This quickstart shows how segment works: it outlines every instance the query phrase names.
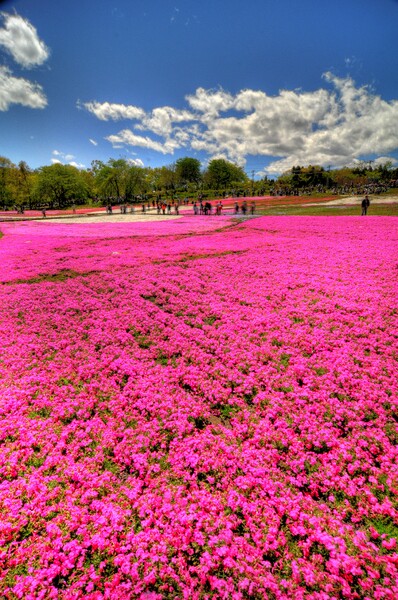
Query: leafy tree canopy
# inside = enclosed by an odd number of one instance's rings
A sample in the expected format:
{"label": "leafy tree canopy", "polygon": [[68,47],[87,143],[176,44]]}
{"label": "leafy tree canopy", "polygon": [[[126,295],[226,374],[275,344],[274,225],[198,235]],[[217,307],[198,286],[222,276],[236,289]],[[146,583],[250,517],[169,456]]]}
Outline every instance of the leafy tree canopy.
{"label": "leafy tree canopy", "polygon": [[101,161],[93,161],[91,167],[91,171],[94,175],[98,193],[102,196],[122,198],[129,202],[135,194],[142,193],[148,188],[148,169],[131,164],[127,159],[114,159],[110,158],[106,164]]}
{"label": "leafy tree canopy", "polygon": [[44,202],[48,202],[52,205],[56,204],[60,207],[70,204],[73,201],[85,202],[89,196],[89,188],[87,182],[78,169],[72,165],[53,164],[55,165],[41,167],[38,171],[37,179],[34,191],[36,198]]}
{"label": "leafy tree canopy", "polygon": [[184,157],[186,158],[181,158],[176,161],[176,173],[178,180],[184,183],[198,183],[201,177],[201,164],[198,159],[189,157]]}
{"label": "leafy tree canopy", "polygon": [[209,162],[209,164],[205,174],[205,178],[210,188],[217,188],[229,186],[238,183],[244,183],[248,180],[243,168],[242,168],[224,159],[214,159]]}

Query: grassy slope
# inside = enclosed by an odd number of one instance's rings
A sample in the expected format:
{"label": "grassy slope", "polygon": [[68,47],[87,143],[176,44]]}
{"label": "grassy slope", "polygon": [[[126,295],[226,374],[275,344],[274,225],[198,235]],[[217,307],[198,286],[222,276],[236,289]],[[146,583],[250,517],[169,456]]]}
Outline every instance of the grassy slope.
{"label": "grassy slope", "polygon": [[[283,214],[290,215],[319,216],[342,216],[355,215],[357,216],[361,214],[361,206],[325,206],[321,204],[318,206],[285,206],[273,207],[268,209],[258,210],[256,214],[273,215]],[[398,216],[398,203],[393,204],[385,204],[371,205],[367,215],[371,216]]]}

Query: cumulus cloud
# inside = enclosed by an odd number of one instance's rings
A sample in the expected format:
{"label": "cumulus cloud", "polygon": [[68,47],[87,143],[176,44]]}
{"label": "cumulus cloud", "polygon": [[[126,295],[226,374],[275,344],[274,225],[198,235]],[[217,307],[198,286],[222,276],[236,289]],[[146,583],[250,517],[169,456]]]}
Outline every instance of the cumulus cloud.
{"label": "cumulus cloud", "polygon": [[[204,152],[210,157],[223,156],[243,166],[248,156],[266,157],[271,160],[264,172],[268,174],[278,174],[296,165],[344,166],[369,155],[384,156],[398,148],[398,100],[386,101],[366,86],[358,87],[350,77],[340,78],[329,72],[323,75],[325,85],[314,91],[296,90],[281,90],[277,95],[269,96],[264,91],[245,89],[234,95],[221,89],[209,90],[198,88],[194,94],[186,96],[188,110],[166,106],[154,108],[149,114],[138,107],[131,107],[130,117],[125,105],[112,105],[94,102],[83,105],[101,120],[116,119],[112,115],[137,121],[133,126],[134,130],[144,131],[157,137],[138,135],[128,128],[106,138],[114,145],[140,146],[170,155],[178,148]],[[123,110],[109,108],[124,106]]]}
{"label": "cumulus cloud", "polygon": [[390,157],[386,156],[379,156],[381,157],[377,157],[374,161],[372,161],[375,166],[383,166],[387,164],[390,164],[395,167],[397,166],[398,162],[395,158]]}
{"label": "cumulus cloud", "polygon": [[150,113],[144,116],[142,120],[142,124],[137,125],[136,129],[153,131],[153,133],[164,136],[170,136],[173,130],[173,123],[180,123],[186,121],[192,121],[196,120],[196,116],[191,112],[184,110],[178,110],[167,106],[156,108]]}
{"label": "cumulus cloud", "polygon": [[0,66],[0,111],[7,111],[12,104],[17,104],[28,107],[38,109],[44,109],[47,105],[47,100],[42,87],[38,84],[27,80],[23,78],[14,77],[8,67]]}
{"label": "cumulus cloud", "polygon": [[225,112],[234,106],[234,100],[233,96],[221,89],[215,91],[211,90],[209,91],[202,88],[198,88],[194,95],[190,95],[186,96],[186,99],[191,108],[201,113],[205,119],[217,117],[220,112]]}
{"label": "cumulus cloud", "polygon": [[3,19],[4,23],[4,27],[0,29],[0,45],[7,50],[18,64],[26,68],[31,68],[42,64],[49,58],[49,50],[45,44],[39,37],[35,27],[27,20],[17,14],[0,13],[0,15]]}
{"label": "cumulus cloud", "polygon": [[127,145],[137,147],[142,147],[154,150],[163,154],[173,153],[175,149],[179,147],[178,143],[173,140],[167,140],[163,143],[155,140],[147,136],[146,137],[137,135],[129,129],[125,129],[114,135],[111,135],[105,138],[115,147],[120,147],[120,145]]}
{"label": "cumulus cloud", "polygon": [[133,166],[135,166],[144,167],[144,163],[141,159],[137,158],[136,159],[130,158],[128,158],[127,161],[127,163]]}
{"label": "cumulus cloud", "polygon": [[76,157],[72,154],[56,150],[53,150],[52,153],[53,157],[51,159],[51,164],[68,164],[75,167],[80,169],[84,169],[86,165],[79,163],[72,159]]}
{"label": "cumulus cloud", "polygon": [[78,102],[77,104],[79,108],[84,108],[88,111],[96,116],[100,120],[104,121],[113,120],[115,121],[125,119],[132,120],[145,118],[145,111],[138,107],[130,105],[119,104],[106,102],[102,103],[94,101],[83,103]]}
{"label": "cumulus cloud", "polygon": [[63,152],[57,150],[53,150],[52,152],[53,156],[59,157],[65,161],[68,162],[74,159],[76,157],[72,154],[67,154]]}

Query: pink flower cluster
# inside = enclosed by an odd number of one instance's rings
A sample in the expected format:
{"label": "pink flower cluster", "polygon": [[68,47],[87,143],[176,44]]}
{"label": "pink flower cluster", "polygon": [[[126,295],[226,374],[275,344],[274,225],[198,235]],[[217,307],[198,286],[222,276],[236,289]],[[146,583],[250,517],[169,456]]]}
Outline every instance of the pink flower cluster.
{"label": "pink flower cluster", "polygon": [[395,217],[263,217],[242,223],[223,217],[186,218],[158,224],[82,224],[22,223],[1,225],[0,387],[0,595],[5,598],[38,599],[226,599],[273,598],[277,600],[397,599],[398,595],[398,344],[398,229]]}

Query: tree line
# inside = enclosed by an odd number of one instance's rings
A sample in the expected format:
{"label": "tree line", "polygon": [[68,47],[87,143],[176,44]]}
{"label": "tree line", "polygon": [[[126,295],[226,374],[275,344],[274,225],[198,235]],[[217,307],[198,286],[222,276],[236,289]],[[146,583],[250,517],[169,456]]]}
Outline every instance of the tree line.
{"label": "tree line", "polygon": [[139,166],[124,158],[111,158],[106,162],[94,159],[89,169],[79,169],[71,165],[55,164],[32,169],[22,160],[17,166],[5,157],[0,157],[0,209],[64,208],[76,204],[104,204],[111,202],[132,203],[144,199],[210,197],[262,195],[271,194],[298,195],[310,193],[331,191],[337,193],[360,190],[365,186],[374,186],[381,191],[393,185],[398,178],[398,171],[389,164],[373,168],[371,164],[350,168],[327,170],[318,166],[296,166],[273,181],[265,177],[258,180],[249,177],[242,167],[223,159],[212,159],[204,170],[199,160],[191,157],[181,158],[171,165],[154,168]]}

